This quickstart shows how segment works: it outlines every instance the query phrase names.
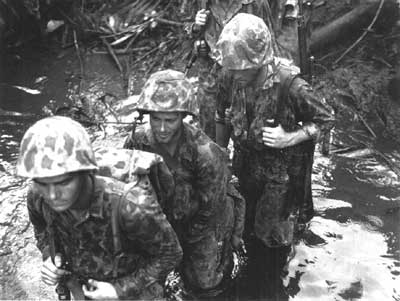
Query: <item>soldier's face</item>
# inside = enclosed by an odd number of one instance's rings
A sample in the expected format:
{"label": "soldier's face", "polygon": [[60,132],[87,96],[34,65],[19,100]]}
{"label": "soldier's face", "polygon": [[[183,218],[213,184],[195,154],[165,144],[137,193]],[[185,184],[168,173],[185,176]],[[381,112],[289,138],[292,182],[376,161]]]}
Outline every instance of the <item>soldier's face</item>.
{"label": "soldier's face", "polygon": [[74,203],[78,200],[81,191],[81,187],[82,177],[79,174],[73,173],[52,177],[39,178],[34,179],[34,187],[43,197],[45,201],[53,210],[57,212],[61,212],[67,210],[72,207]]}
{"label": "soldier's face", "polygon": [[177,137],[178,137],[181,131],[183,118],[183,114],[178,112],[150,112],[150,125],[155,138],[158,143],[162,143],[167,144],[173,141]]}
{"label": "soldier's face", "polygon": [[241,87],[245,87],[249,85],[254,82],[256,78],[259,71],[259,69],[246,69],[244,70],[230,70],[231,73],[234,81]]}

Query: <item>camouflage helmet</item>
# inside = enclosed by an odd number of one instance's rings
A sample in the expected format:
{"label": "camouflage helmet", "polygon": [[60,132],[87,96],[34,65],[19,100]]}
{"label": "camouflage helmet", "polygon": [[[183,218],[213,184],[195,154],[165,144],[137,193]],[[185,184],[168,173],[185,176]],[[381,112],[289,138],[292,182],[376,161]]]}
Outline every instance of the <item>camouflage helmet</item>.
{"label": "camouflage helmet", "polygon": [[167,69],[168,70],[159,71],[152,74],[145,84],[138,100],[137,107],[136,107],[138,111],[143,113],[156,112],[182,112],[197,116],[199,111],[195,90],[191,82],[185,77],[184,73],[175,70]]}
{"label": "camouflage helmet", "polygon": [[77,122],[67,117],[57,116],[53,116],[38,121],[26,131],[21,142],[19,156],[17,163],[16,170],[17,175],[30,178],[40,178],[57,176],[72,172],[86,170],[98,170],[89,137],[83,126]]}
{"label": "camouflage helmet", "polygon": [[216,48],[217,60],[222,67],[233,70],[256,69],[268,64],[273,61],[273,50],[271,40],[271,34],[265,22],[260,18],[251,14],[239,13],[226,24],[221,33]]}

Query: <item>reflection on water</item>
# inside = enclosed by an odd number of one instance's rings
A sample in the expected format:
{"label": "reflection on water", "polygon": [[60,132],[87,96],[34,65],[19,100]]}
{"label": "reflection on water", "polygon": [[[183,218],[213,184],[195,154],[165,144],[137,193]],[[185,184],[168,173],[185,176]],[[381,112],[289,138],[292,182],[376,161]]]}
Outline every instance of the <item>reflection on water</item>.
{"label": "reflection on water", "polygon": [[398,300],[400,296],[398,285],[400,280],[399,247],[398,243],[400,234],[398,221],[399,213],[396,222],[386,214],[387,210],[399,205],[398,201],[399,193],[399,183],[397,175],[387,167],[378,162],[375,158],[350,159],[340,158],[325,158],[317,157],[313,182],[318,186],[314,194],[324,197],[315,197],[315,204],[317,215],[310,224],[309,230],[326,242],[315,246],[308,244],[306,236],[296,246],[296,255],[289,265],[289,273],[285,280],[286,286],[290,291],[294,285],[298,287],[291,296],[294,300]]}
{"label": "reflection on water", "polygon": [[352,222],[342,223],[332,220],[328,220],[321,217],[315,217],[310,226],[310,230],[327,242],[316,247],[311,247],[302,240],[296,247],[296,257],[290,262],[289,273],[287,283],[298,275],[302,275],[298,281],[299,291],[295,296],[295,300],[350,300],[354,299],[371,300],[391,300],[399,280],[392,272],[396,268],[393,259],[382,257],[387,254],[386,236],[377,231],[373,231],[364,225]]}

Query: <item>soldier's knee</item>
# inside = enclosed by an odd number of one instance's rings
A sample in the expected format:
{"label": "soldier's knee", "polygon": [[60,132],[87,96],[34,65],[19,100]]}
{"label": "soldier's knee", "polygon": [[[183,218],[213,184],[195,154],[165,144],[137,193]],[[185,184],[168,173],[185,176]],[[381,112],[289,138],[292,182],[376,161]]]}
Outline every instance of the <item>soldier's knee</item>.
{"label": "soldier's knee", "polygon": [[223,277],[223,273],[219,272],[215,269],[211,269],[207,271],[201,271],[197,270],[192,276],[190,280],[190,285],[198,290],[208,290],[214,288],[221,282]]}
{"label": "soldier's knee", "polygon": [[205,238],[193,248],[194,249],[183,264],[184,278],[189,286],[195,289],[205,290],[213,288],[219,284],[223,277],[223,272],[218,270],[220,258],[219,247],[214,235]]}

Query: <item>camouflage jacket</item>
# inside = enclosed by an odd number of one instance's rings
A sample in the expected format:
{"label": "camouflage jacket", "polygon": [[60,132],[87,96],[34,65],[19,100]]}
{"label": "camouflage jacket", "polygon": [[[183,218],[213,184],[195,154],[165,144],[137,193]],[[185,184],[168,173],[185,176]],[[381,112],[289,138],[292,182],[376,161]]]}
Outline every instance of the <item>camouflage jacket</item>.
{"label": "camouflage jacket", "polygon": [[[269,28],[274,28],[272,20],[271,10],[267,0],[239,0],[229,1],[229,6],[226,10],[221,6],[217,0],[208,0],[208,8],[211,12],[208,18],[205,30],[204,31],[204,38],[209,46],[210,50],[209,55],[214,59],[216,58],[215,47],[216,44],[224,26],[238,13],[248,13],[253,14],[261,18],[265,21]],[[274,31],[272,30],[271,32],[274,50],[279,54],[279,48],[275,42]],[[197,6],[194,13],[201,9],[201,1],[197,1]],[[196,37],[201,34],[201,32],[197,33],[191,29],[190,32]]]}
{"label": "camouflage jacket", "polygon": [[209,231],[224,232],[223,228],[217,231],[219,221],[223,216],[221,209],[225,207],[228,175],[227,162],[227,157],[223,150],[200,130],[184,122],[184,129],[175,154],[171,156],[158,145],[153,136],[149,126],[137,128],[133,136],[129,137],[124,147],[148,151],[161,155],[174,176],[175,182],[175,190],[173,196],[166,205],[164,209],[179,238],[185,240],[197,240]]}
{"label": "camouflage jacket", "polygon": [[[274,119],[276,125],[280,123],[285,131],[290,132],[302,127],[315,142],[320,138],[322,132],[329,130],[333,125],[334,120],[330,110],[325,101],[317,97],[308,83],[299,77],[294,78],[285,100],[281,100],[283,80],[290,75],[294,77],[299,71],[297,67],[290,64],[287,60],[276,58],[273,66],[267,66],[261,70],[253,86],[240,88],[228,81],[221,85],[221,92],[217,101],[217,120],[228,119],[232,128],[232,138],[236,145],[246,149],[269,152],[271,149],[265,146],[262,141],[262,127],[267,126],[269,119]],[[224,116],[228,108],[229,116]]]}
{"label": "camouflage jacket", "polygon": [[[276,60],[275,65],[266,70],[262,70],[256,80],[254,87],[240,88],[224,84],[223,97],[218,99],[218,111],[219,119],[228,122],[232,129],[231,135],[233,139],[235,152],[233,164],[235,172],[239,179],[242,192],[246,198],[262,198],[256,213],[264,208],[270,216],[256,219],[256,227],[263,236],[264,241],[270,241],[266,237],[271,233],[265,229],[280,228],[279,222],[286,219],[290,213],[298,212],[298,221],[302,223],[309,221],[313,214],[311,186],[311,178],[314,150],[314,144],[323,132],[329,130],[333,125],[334,119],[330,112],[330,108],[322,100],[317,97],[310,86],[305,81],[298,77],[294,77],[297,71],[295,67],[285,65],[283,61]],[[275,119],[275,125],[280,124],[288,132],[295,131],[301,127],[307,132],[311,139],[291,147],[283,149],[275,149],[265,146],[262,141],[262,127],[267,126],[267,119]],[[294,79],[284,97],[283,87],[289,87],[285,83],[285,79]],[[268,193],[263,195],[265,187],[268,187]]]}
{"label": "camouflage jacket", "polygon": [[[157,202],[154,191],[148,181],[138,181],[127,188],[126,184],[111,178],[94,176],[95,186],[90,206],[80,220],[75,219],[68,210],[60,213],[55,212],[46,204],[41,196],[31,189],[28,194],[27,201],[30,219],[33,225],[38,247],[42,253],[43,259],[50,257],[49,232],[53,229],[58,247],[57,252],[62,252],[70,264],[69,268],[75,276],[85,279],[91,278],[112,283],[116,289],[120,299],[136,299],[141,297],[144,289],[157,282],[162,284],[168,273],[178,265],[182,256],[182,251],[175,234]],[[122,255],[117,255],[114,249],[112,225],[112,203],[120,199],[117,212],[121,237]]]}

